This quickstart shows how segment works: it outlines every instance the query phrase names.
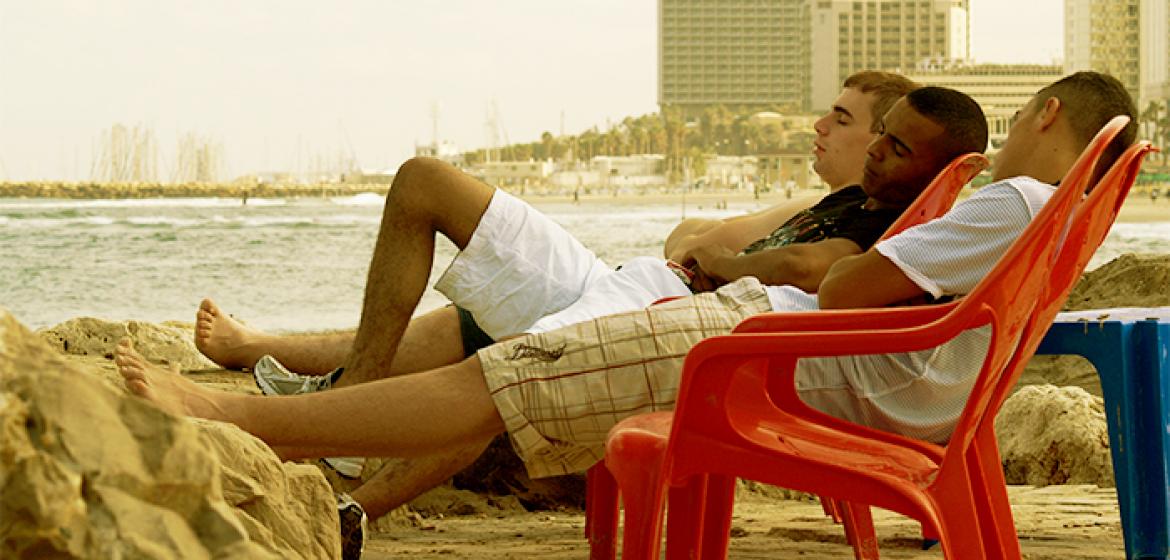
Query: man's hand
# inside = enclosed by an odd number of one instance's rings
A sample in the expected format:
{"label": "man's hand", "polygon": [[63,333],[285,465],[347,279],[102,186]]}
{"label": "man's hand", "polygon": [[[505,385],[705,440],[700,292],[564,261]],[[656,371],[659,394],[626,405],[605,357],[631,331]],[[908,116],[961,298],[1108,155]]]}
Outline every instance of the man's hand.
{"label": "man's hand", "polygon": [[699,235],[689,235],[677,240],[670,249],[670,253],[667,254],[667,259],[683,265],[688,268],[694,267],[695,261],[692,254],[696,248],[700,248],[706,245],[703,237]]}
{"label": "man's hand", "polygon": [[694,264],[691,268],[696,272],[696,283],[691,286],[697,286],[698,278],[702,278],[704,283],[712,287],[700,291],[709,291],[737,279],[742,276],[736,264],[737,254],[725,247],[717,245],[708,245],[695,248],[690,254]]}

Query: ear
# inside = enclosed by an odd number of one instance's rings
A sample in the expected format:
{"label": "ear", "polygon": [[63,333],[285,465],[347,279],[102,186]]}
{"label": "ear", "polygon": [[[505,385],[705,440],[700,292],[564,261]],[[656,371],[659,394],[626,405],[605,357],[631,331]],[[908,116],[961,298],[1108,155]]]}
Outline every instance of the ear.
{"label": "ear", "polygon": [[1051,96],[1046,99],[1043,105],[1038,112],[1037,118],[1041,131],[1049,128],[1056,120],[1062,108],[1062,103],[1057,97]]}

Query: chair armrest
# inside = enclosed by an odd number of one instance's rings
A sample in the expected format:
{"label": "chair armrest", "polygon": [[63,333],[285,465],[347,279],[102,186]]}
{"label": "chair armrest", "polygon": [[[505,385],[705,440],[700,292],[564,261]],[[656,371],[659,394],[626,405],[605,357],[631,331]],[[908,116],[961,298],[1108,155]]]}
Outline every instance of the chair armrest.
{"label": "chair armrest", "polygon": [[734,328],[733,333],[791,332],[798,331],[843,330],[903,328],[932,322],[940,318],[953,309],[957,302],[951,302],[943,304],[866,309],[836,310],[827,310],[812,312],[767,312],[751,316],[743,320]]}
{"label": "chair armrest", "polygon": [[[696,345],[688,355],[679,394],[679,404],[683,403],[695,376],[714,375],[737,375],[735,370],[717,369],[709,372],[703,365],[712,361],[767,359],[779,366],[770,368],[766,391],[775,407],[782,412],[838,431],[913,449],[940,462],[944,451],[936,444],[864,426],[826,414],[807,405],[799,397],[795,388],[795,366],[798,358],[904,352],[934,348],[967,329],[980,327],[979,323],[962,325],[943,322],[907,328],[898,328],[881,331],[858,330],[770,333],[740,333],[709,338]],[[686,406],[680,406],[679,411],[685,410]]]}

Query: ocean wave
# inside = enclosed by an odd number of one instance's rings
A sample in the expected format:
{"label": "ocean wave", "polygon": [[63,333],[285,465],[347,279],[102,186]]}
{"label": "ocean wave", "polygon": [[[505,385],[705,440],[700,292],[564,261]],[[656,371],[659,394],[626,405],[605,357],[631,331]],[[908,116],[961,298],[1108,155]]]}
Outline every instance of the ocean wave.
{"label": "ocean wave", "polygon": [[[241,206],[241,198],[224,198],[206,197],[204,198],[166,198],[120,199],[70,200],[60,200],[54,199],[30,201],[0,201],[0,211],[11,210],[85,209],[134,208],[197,208],[236,207]],[[246,205],[265,206],[283,206],[288,204],[288,200],[281,198],[249,198]]]}
{"label": "ocean wave", "polygon": [[51,230],[64,228],[117,226],[137,228],[172,228],[179,229],[208,227],[213,228],[276,228],[285,227],[306,228],[319,227],[323,228],[376,225],[380,222],[380,216],[342,215],[325,216],[311,215],[276,216],[239,216],[231,217],[218,214],[212,216],[195,218],[157,215],[123,217],[119,218],[95,215],[72,218],[16,217],[0,215],[0,224],[9,228],[36,230]]}
{"label": "ocean wave", "polygon": [[329,199],[333,204],[341,206],[375,206],[379,207],[384,205],[385,201],[385,196],[375,193],[360,193],[356,195],[345,197],[336,197]]}
{"label": "ocean wave", "polygon": [[1117,223],[1112,226],[1109,236],[1124,239],[1134,239],[1165,240],[1170,239],[1170,225],[1166,222],[1155,222],[1151,223]]}
{"label": "ocean wave", "polygon": [[[143,216],[139,217],[130,217],[126,218],[121,222],[134,226],[159,226],[188,227],[198,225],[205,222],[202,220],[190,219],[160,216]],[[120,221],[116,221],[112,223],[117,223]]]}

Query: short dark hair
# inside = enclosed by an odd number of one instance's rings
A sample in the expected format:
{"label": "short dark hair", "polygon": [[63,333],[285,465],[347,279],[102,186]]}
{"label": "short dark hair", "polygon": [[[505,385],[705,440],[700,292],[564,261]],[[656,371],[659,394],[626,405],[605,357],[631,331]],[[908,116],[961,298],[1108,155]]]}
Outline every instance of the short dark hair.
{"label": "short dark hair", "polygon": [[1093,175],[1094,184],[1137,138],[1137,110],[1130,95],[1121,82],[1111,75],[1090,71],[1080,71],[1065,77],[1041,89],[1035,96],[1035,101],[1042,104],[1054,96],[1060,101],[1081,150],[1088,145],[1097,132],[1115,116],[1125,115],[1130,117],[1130,122],[1105,150],[1098,163]]}
{"label": "short dark hair", "polygon": [[878,71],[861,71],[848,76],[843,84],[844,88],[856,89],[865,94],[874,94],[875,98],[871,107],[872,119],[870,131],[876,133],[880,132],[882,118],[896,102],[900,98],[921,86],[917,83],[897,73]]}
{"label": "short dark hair", "polygon": [[928,86],[914,90],[905,96],[908,104],[917,112],[943,128],[945,133],[939,138],[940,149],[938,153],[948,161],[969,152],[985,152],[988,141],[988,130],[986,118],[979,104],[966,94],[953,89],[935,86]]}

